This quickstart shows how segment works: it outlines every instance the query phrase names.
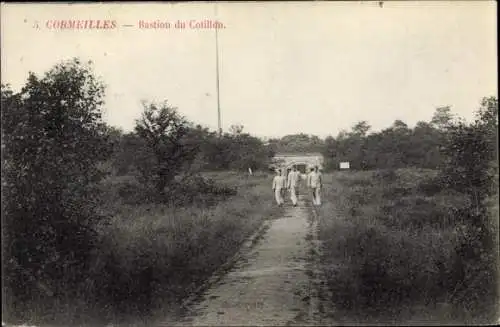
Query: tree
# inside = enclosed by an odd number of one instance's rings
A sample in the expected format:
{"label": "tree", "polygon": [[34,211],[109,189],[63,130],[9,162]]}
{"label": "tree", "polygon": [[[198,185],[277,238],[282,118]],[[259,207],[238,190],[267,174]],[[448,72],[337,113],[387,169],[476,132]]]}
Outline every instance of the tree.
{"label": "tree", "polygon": [[465,276],[457,281],[456,297],[462,299],[471,299],[468,310],[477,310],[478,299],[480,295],[482,308],[498,303],[498,282],[496,276],[498,276],[498,223],[493,221],[499,218],[491,216],[489,211],[490,199],[499,189],[493,186],[498,179],[498,102],[497,98],[489,97],[482,100],[474,122],[469,124],[462,121],[456,122],[447,127],[447,141],[443,149],[446,159],[444,167],[440,174],[440,179],[446,188],[451,188],[468,196],[470,204],[455,215],[457,220],[464,228],[464,232],[459,234],[455,270],[458,276]]}
{"label": "tree", "polygon": [[411,166],[424,168],[437,169],[441,164],[443,160],[441,153],[440,155],[441,137],[441,132],[434,127],[429,123],[421,121],[416,124],[415,128],[411,132],[410,145],[408,149],[408,161]]}
{"label": "tree", "polygon": [[218,138],[217,133],[215,132],[210,132],[209,129],[198,124],[194,128],[190,128],[188,133],[186,137],[189,141],[190,144],[194,144],[198,145],[199,150],[193,161],[191,168],[192,171],[200,171],[206,168],[210,168],[211,163],[208,159],[214,147],[213,146],[214,140]]}
{"label": "tree", "polygon": [[395,120],[392,126],[392,130],[393,129],[397,131],[406,132],[408,131],[408,125],[402,121],[400,120]]}
{"label": "tree", "polygon": [[476,124],[482,127],[486,135],[486,138],[489,145],[490,153],[495,154],[498,161],[498,99],[494,97],[486,97],[482,99],[480,107],[476,113]]}
{"label": "tree", "polygon": [[112,166],[115,174],[119,176],[129,174],[134,174],[142,168],[145,169],[145,164],[151,161],[152,155],[148,150],[145,142],[134,132],[122,134],[115,146],[112,159]]}
{"label": "tree", "polygon": [[498,100],[495,98],[485,98],[481,101],[481,105],[476,114],[476,120],[471,124],[467,124],[463,122],[458,122],[448,127],[447,131],[449,135],[447,144],[443,151],[447,156],[445,174],[450,186],[455,188],[460,191],[469,194],[472,198],[474,203],[479,206],[483,200],[491,194],[491,190],[492,177],[490,174],[490,164],[498,158],[498,149],[497,145],[498,141]]}
{"label": "tree", "polygon": [[365,137],[368,131],[370,130],[371,126],[369,125],[367,121],[360,121],[352,127],[352,131],[351,134],[354,135],[362,137]]}
{"label": "tree", "polygon": [[154,159],[150,164],[142,167],[142,174],[145,182],[153,182],[160,198],[164,195],[165,188],[180,171],[184,167],[192,163],[198,151],[198,146],[186,138],[192,126],[183,116],[179,115],[177,108],[172,107],[165,101],[159,104],[143,102],[143,112],[141,118],[136,121],[135,130],[138,136],[144,140],[147,147]]}
{"label": "tree", "polygon": [[236,124],[238,125],[231,125],[230,129],[230,133],[233,135],[238,135],[242,133],[244,128],[244,126],[240,124]]}
{"label": "tree", "polygon": [[[52,300],[77,294],[85,273],[96,236],[95,225],[102,218],[95,211],[99,201],[98,183],[103,176],[97,165],[109,156],[106,132],[101,116],[104,93],[104,86],[93,74],[91,63],[83,64],[77,59],[57,64],[41,78],[30,73],[26,84],[19,93],[14,93],[7,86],[2,86],[1,99],[2,103],[3,175],[3,246],[5,258],[5,286],[9,300],[17,305],[27,305],[35,301],[48,304]],[[24,312],[17,306],[17,313]]]}
{"label": "tree", "polygon": [[108,144],[110,151],[110,158],[103,167],[103,169],[111,173],[120,175],[124,174],[123,167],[117,168],[118,164],[117,161],[117,157],[120,152],[121,148],[121,144],[124,136],[124,133],[122,129],[111,126],[105,125],[105,132],[107,136],[109,144]]}
{"label": "tree", "polygon": [[270,163],[269,152],[266,146],[264,146],[261,140],[248,134],[239,134],[235,136],[226,136],[229,151],[227,153],[227,160],[229,164],[229,168],[239,170],[246,170],[251,167],[254,170],[262,169]]}
{"label": "tree", "polygon": [[277,152],[319,152],[323,151],[324,144],[322,140],[318,137],[314,135],[309,135],[302,133],[299,134],[287,135],[278,140],[275,144],[274,147]]}
{"label": "tree", "polygon": [[325,168],[329,170],[334,169],[338,166],[339,161],[337,158],[337,142],[334,137],[330,135],[325,138],[324,144],[325,143],[324,149],[322,153],[325,159]]}
{"label": "tree", "polygon": [[347,150],[349,153],[349,160],[351,163],[351,167],[355,169],[364,169],[368,166],[365,159],[366,153],[366,146],[365,142],[367,133],[371,127],[366,121],[360,121],[352,127],[352,131],[348,135],[349,139],[347,142]]}
{"label": "tree", "polygon": [[454,117],[451,113],[451,107],[449,106],[443,106],[445,107],[440,107],[436,108],[435,112],[431,120],[431,124],[437,128],[441,130],[443,130],[449,126],[452,122]]}
{"label": "tree", "polygon": [[337,168],[340,162],[344,161],[348,161],[351,159],[348,157],[349,147],[348,141],[349,139],[349,134],[346,130],[342,130],[338,133],[336,138],[330,136],[325,139],[324,146],[322,151],[325,155],[326,160],[326,164],[329,169]]}

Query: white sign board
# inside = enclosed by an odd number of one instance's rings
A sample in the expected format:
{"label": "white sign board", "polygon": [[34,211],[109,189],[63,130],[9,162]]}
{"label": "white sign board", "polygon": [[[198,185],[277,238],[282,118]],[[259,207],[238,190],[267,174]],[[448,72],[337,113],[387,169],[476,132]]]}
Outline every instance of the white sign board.
{"label": "white sign board", "polygon": [[340,165],[340,169],[349,169],[350,167],[349,162],[341,162]]}

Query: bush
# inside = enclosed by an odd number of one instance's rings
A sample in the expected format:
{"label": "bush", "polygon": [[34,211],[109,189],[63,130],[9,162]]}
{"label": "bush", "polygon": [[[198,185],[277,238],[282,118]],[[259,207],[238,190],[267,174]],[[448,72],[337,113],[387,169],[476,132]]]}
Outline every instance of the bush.
{"label": "bush", "polygon": [[204,178],[198,175],[193,176],[187,176],[169,186],[167,193],[167,199],[177,205],[189,205],[194,203],[204,205],[212,205],[218,201],[223,200],[229,197],[237,194],[237,190],[233,187],[216,184],[214,180]]}
{"label": "bush", "polygon": [[327,265],[328,284],[333,304],[339,312],[363,321],[380,320],[386,322],[392,319],[398,320],[398,316],[408,307],[419,304],[435,304],[446,299],[446,293],[450,286],[448,282],[453,275],[453,251],[454,243],[451,231],[447,233],[429,233],[426,237],[391,230],[379,225],[371,225],[362,217],[338,221],[324,232],[329,234],[329,238],[325,239],[324,248],[326,263],[336,262],[336,265]]}
{"label": "bush", "polygon": [[[389,184],[366,183],[365,176],[353,174],[350,179],[345,179],[328,190],[334,203],[325,202],[320,211],[320,237],[323,241],[323,258],[331,302],[336,310],[335,321],[357,322],[376,321],[387,323],[411,320],[418,314],[418,319],[439,319],[449,322],[492,322],[495,318],[497,295],[498,257],[491,251],[492,243],[483,243],[487,240],[499,240],[491,234],[499,228],[491,226],[487,229],[471,228],[470,222],[485,219],[485,213],[471,210],[475,206],[466,194],[451,190],[442,191],[431,197],[419,192],[421,185],[414,180],[414,187],[397,177]],[[408,190],[407,196],[393,190],[401,188]],[[380,179],[384,178],[384,173],[374,174]]]}
{"label": "bush", "polygon": [[156,204],[166,204],[170,206],[184,207],[193,205],[203,207],[215,205],[218,202],[226,199],[237,194],[237,188],[227,186],[221,183],[217,183],[213,179],[205,178],[200,175],[185,175],[173,180],[172,180],[166,188],[163,195],[159,195],[154,185],[141,183],[133,176],[115,176],[106,180],[101,187],[102,191],[105,195],[107,202],[112,202],[116,203],[115,207],[120,204],[131,205]]}
{"label": "bush", "polygon": [[395,169],[382,169],[380,170],[376,170],[373,174],[373,176],[374,180],[380,183],[391,184],[397,181],[398,180],[398,176]]}

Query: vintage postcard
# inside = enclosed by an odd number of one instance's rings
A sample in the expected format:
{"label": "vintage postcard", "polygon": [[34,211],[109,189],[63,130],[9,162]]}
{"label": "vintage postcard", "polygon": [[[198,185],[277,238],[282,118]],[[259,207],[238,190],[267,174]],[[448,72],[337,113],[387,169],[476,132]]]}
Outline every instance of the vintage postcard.
{"label": "vintage postcard", "polygon": [[495,1],[259,1],[245,2],[1,3],[2,234],[2,326],[223,326],[495,324],[499,322],[499,292],[497,5]]}

